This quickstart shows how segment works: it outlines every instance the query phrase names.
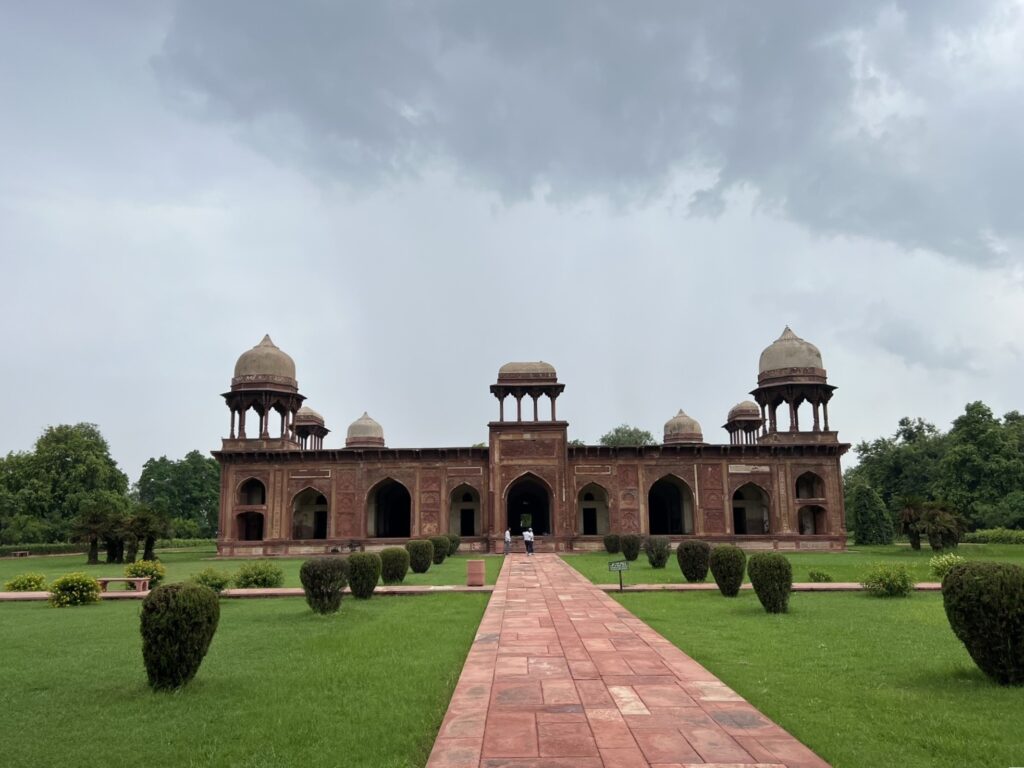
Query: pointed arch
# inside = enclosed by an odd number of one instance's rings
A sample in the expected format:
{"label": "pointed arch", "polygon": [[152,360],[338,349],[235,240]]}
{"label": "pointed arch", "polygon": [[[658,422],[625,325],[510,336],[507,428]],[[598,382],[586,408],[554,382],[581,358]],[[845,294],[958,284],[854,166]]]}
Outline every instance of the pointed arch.
{"label": "pointed arch", "polygon": [[449,496],[449,532],[461,536],[479,536],[482,529],[482,525],[480,517],[481,507],[480,493],[476,488],[467,483],[461,483],[452,490]]}
{"label": "pointed arch", "polygon": [[551,516],[553,494],[550,485],[542,478],[531,472],[524,472],[508,483],[503,494],[506,513],[506,524],[513,536],[519,535],[527,528],[532,528],[536,536],[545,535],[553,530]]}
{"label": "pointed arch", "polygon": [[648,531],[653,535],[686,535],[694,533],[694,506],[692,490],[686,481],[674,474],[669,473],[656,480],[650,487],[648,493]]}
{"label": "pointed arch", "polygon": [[824,482],[820,475],[812,471],[806,471],[797,478],[795,485],[795,494],[797,499],[825,499]]}
{"label": "pointed arch", "polygon": [[406,486],[394,478],[386,477],[373,486],[367,495],[366,510],[366,522],[367,536],[373,538],[409,538],[411,534],[412,510],[411,494]]}
{"label": "pointed arch", "polygon": [[756,483],[749,482],[736,489],[732,497],[733,530],[736,535],[765,535],[771,533],[770,498],[766,490]]}
{"label": "pointed arch", "polygon": [[248,477],[240,483],[237,488],[237,504],[240,506],[266,506],[267,493],[265,484],[256,477]]}
{"label": "pointed arch", "polygon": [[326,494],[312,486],[308,486],[295,494],[292,499],[291,509],[292,513],[292,539],[324,539],[328,538],[329,504]]}
{"label": "pointed arch", "polygon": [[246,511],[236,514],[236,539],[243,541],[262,541],[264,537],[264,517],[263,513],[255,511]]}
{"label": "pointed arch", "polygon": [[817,505],[806,505],[799,508],[798,513],[798,527],[800,535],[826,535],[828,531],[827,513],[824,507]]}
{"label": "pointed arch", "polygon": [[602,485],[592,482],[582,487],[577,495],[577,532],[582,535],[603,535],[609,532],[609,504],[610,494]]}

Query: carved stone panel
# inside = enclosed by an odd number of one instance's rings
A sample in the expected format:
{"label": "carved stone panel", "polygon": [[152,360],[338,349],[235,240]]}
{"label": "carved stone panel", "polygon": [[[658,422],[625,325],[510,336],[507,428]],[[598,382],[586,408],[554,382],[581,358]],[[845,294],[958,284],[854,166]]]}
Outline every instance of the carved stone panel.
{"label": "carved stone panel", "polygon": [[501,445],[501,453],[504,458],[554,458],[557,454],[558,441],[550,439],[537,439],[535,440],[502,440]]}

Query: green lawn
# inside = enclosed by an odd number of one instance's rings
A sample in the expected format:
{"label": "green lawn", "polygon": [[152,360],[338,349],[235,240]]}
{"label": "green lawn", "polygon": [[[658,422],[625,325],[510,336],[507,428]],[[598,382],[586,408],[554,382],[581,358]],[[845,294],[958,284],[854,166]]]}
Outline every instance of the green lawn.
{"label": "green lawn", "polygon": [[[792,562],[794,582],[809,582],[809,570],[821,570],[831,575],[835,581],[858,581],[873,562],[896,562],[906,564],[915,581],[935,581],[929,569],[928,562],[935,553],[926,548],[916,552],[907,546],[851,547],[843,552],[822,552],[784,553]],[[624,575],[624,584],[684,583],[674,551],[664,569],[652,569],[642,551],[636,561],[629,563],[629,570]],[[610,555],[600,552],[594,553],[563,555],[566,561],[594,583],[618,583],[617,574],[608,571],[607,561],[622,558],[622,554]],[[962,544],[955,551],[958,555],[971,559],[1011,562],[1024,565],[1024,545]]]}
{"label": "green lawn", "polygon": [[884,765],[905,768],[999,768],[1024,765],[1024,688],[1000,688],[981,675],[949,628],[939,595],[918,593],[907,599],[882,600],[859,594],[793,594],[789,615],[767,616],[752,592],[728,600],[717,593],[651,593],[615,595],[616,599],[838,768],[876,768]]}
{"label": "green lawn", "polygon": [[[123,576],[123,565],[101,563],[94,566],[87,566],[85,554],[19,558],[0,558],[0,590],[6,581],[18,574],[30,572],[44,573],[48,582],[61,575],[75,571],[82,571],[97,577]],[[502,563],[501,556],[475,555],[459,553],[439,565],[432,565],[426,574],[407,573],[405,585],[451,585],[466,584],[466,560],[473,558],[484,559],[486,566],[486,583],[494,585]],[[208,567],[234,572],[245,559],[238,558],[217,560],[215,548],[156,552],[167,569],[166,583],[181,581]],[[271,558],[285,573],[284,587],[300,587],[299,568],[306,558]]]}
{"label": "green lawn", "polygon": [[402,767],[424,765],[488,599],[487,594],[449,594],[402,599],[344,600],[340,613],[330,617],[315,616],[300,598],[222,602],[220,626],[196,679],[178,694],[153,694],[146,685],[142,662],[137,603],[110,602],[88,607],[56,609],[37,603],[0,604],[0,714],[0,762],[7,768],[143,766],[260,768],[335,766]]}

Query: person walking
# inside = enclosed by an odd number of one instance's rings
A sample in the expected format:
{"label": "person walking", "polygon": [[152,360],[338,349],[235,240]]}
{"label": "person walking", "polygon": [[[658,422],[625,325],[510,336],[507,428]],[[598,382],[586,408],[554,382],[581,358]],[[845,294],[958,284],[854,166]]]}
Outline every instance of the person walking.
{"label": "person walking", "polygon": [[526,532],[525,542],[528,556],[532,556],[534,553],[533,546],[534,548],[534,536],[532,528],[528,528]]}
{"label": "person walking", "polygon": [[504,533],[504,555],[508,555],[510,553],[511,545],[511,537],[510,528],[507,527]]}

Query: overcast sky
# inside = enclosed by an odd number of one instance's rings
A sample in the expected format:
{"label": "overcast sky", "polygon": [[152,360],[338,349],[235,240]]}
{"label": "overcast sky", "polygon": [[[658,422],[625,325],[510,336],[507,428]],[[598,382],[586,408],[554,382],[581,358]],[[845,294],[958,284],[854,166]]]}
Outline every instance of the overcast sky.
{"label": "overcast sky", "polygon": [[295,359],[300,388],[333,430],[326,445],[343,446],[345,427],[365,410],[382,423],[389,447],[465,446],[485,439],[498,405],[487,390],[504,361],[542,359],[554,364],[567,388],[558,405],[572,436],[591,442],[622,421],[659,433],[680,407],[700,421],[709,442],[725,442],[724,414],[756,385],[758,355],[787,325],[820,348],[835,392],[830,421],[848,443],[892,433],[901,415],[921,416],[945,428],[969,400],[982,399],[998,413],[1024,408],[1024,10],[1023,2],[522,2],[335,2],[57,3],[37,0],[0,7],[0,320],[2,324],[0,452],[29,449],[47,424],[95,421],[133,481],[147,457],[216,449],[230,422],[223,400],[237,356],[268,334]]}

